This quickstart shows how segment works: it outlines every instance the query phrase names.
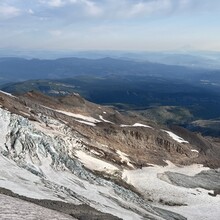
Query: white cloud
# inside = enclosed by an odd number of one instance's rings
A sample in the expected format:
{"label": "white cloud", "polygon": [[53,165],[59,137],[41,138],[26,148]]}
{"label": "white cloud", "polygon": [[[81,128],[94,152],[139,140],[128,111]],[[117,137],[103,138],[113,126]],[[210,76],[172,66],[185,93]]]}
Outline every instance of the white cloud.
{"label": "white cloud", "polygon": [[65,5],[66,4],[66,0],[38,0],[39,2],[39,3],[47,5],[53,7],[60,7]]}
{"label": "white cloud", "polygon": [[0,19],[7,19],[15,17],[19,15],[20,15],[21,12],[20,9],[17,8],[12,6],[4,5],[0,5]]}
{"label": "white cloud", "polygon": [[204,0],[199,0],[203,2],[201,3],[197,0],[135,0],[39,0],[37,1],[43,4],[43,5],[51,8],[49,13],[56,16],[60,16],[62,12],[64,20],[66,16],[67,19],[80,18],[97,17],[99,18],[116,20],[117,19],[125,19],[132,18],[149,16],[154,15],[163,15],[193,11],[195,6],[204,5],[204,4]]}
{"label": "white cloud", "polygon": [[50,30],[49,33],[53,36],[58,37],[62,35],[62,31],[60,30]]}
{"label": "white cloud", "polygon": [[86,8],[86,12],[87,11],[89,15],[96,16],[101,15],[103,11],[102,10],[101,8],[97,6],[97,4],[91,1],[87,0],[81,0],[82,3],[85,4]]}
{"label": "white cloud", "polygon": [[144,0],[130,1],[122,0],[121,3],[116,3],[115,11],[119,16],[127,18],[132,17],[146,16],[156,14],[165,14],[181,10],[185,8],[189,5],[189,0]]}
{"label": "white cloud", "polygon": [[40,3],[48,6],[54,8],[60,8],[67,7],[68,9],[72,9],[71,8],[77,12],[76,15],[81,14],[81,16],[97,16],[102,14],[102,8],[97,5],[97,3],[91,0],[39,0]]}
{"label": "white cloud", "polygon": [[49,0],[48,2],[48,6],[49,5],[53,7],[60,7],[64,5],[65,5],[65,1],[59,0]]}
{"label": "white cloud", "polygon": [[34,13],[35,12],[31,9],[29,9],[27,10],[28,14],[29,14],[33,15]]}
{"label": "white cloud", "polygon": [[153,13],[163,10],[165,10],[170,9],[171,5],[169,0],[164,1],[162,0],[163,1],[159,1],[143,2],[139,2],[131,6],[130,10],[128,11],[128,15],[131,16],[147,15]]}

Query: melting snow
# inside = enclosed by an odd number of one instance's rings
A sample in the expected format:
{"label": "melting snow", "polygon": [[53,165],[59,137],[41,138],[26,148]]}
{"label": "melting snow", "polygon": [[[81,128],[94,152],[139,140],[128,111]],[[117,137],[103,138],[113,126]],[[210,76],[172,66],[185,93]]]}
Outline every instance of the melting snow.
{"label": "melting snow", "polygon": [[59,110],[56,110],[56,111],[72,117],[84,120],[89,122],[96,123],[100,122],[101,121],[94,118],[89,116],[85,116],[83,115],[70,112],[63,111]]}
{"label": "melting snow", "polygon": [[114,124],[114,123],[108,120],[105,120],[102,115],[99,115],[99,118],[103,121],[109,123]]}
{"label": "melting snow", "polygon": [[136,123],[132,126],[135,127],[142,127],[153,128],[150,126],[139,123]]}
{"label": "melting snow", "polygon": [[0,92],[9,96],[16,98],[16,97],[9,93],[5,92],[1,90],[0,91]]}
{"label": "melting snow", "polygon": [[[71,117],[77,118],[78,119],[74,119],[78,122],[91,126],[96,126],[95,122],[96,123],[101,122],[101,121],[90,116],[86,116],[79,114],[74,113],[60,110],[54,110],[54,109],[41,105],[45,108],[61,113]],[[80,119],[82,120],[79,120]]]}
{"label": "melting snow", "polygon": [[124,162],[128,163],[127,164],[127,165],[133,168],[135,167],[130,163],[130,161],[128,157],[127,158],[128,155],[123,152],[122,152],[119,150],[117,150],[116,153],[120,156],[122,164]]}
{"label": "melting snow", "polygon": [[91,156],[87,154],[82,151],[76,151],[76,155],[85,166],[90,169],[100,171],[110,172],[110,173],[118,170],[119,169],[115,166],[109,163],[104,161]]}
{"label": "melting snow", "polygon": [[92,126],[96,126],[96,124],[91,122],[80,120],[75,120],[75,121],[88,125]]}
{"label": "melting snow", "polygon": [[161,130],[165,132],[172,138],[176,141],[180,143],[189,143],[189,142],[178,136],[172,132],[171,131],[163,130]]}
{"label": "melting snow", "polygon": [[140,123],[136,123],[132,125],[125,125],[123,124],[119,126],[121,127],[139,127],[152,128],[151,126],[145,125]]}

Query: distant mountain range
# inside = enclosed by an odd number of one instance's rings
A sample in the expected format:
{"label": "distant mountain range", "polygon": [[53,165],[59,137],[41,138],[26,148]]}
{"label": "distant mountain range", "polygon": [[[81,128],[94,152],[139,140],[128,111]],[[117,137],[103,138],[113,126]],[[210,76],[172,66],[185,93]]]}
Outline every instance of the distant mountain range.
{"label": "distant mountain range", "polygon": [[160,51],[156,52],[150,51],[114,51],[109,50],[105,51],[105,50],[101,51],[97,50],[91,51],[73,51],[69,50],[61,51],[63,50],[56,51],[52,51],[44,50],[46,51],[38,50],[25,50],[10,48],[0,48],[0,57],[17,57],[29,59],[37,58],[42,59],[56,59],[64,57],[74,57],[90,59],[101,59],[107,57],[116,59],[120,59],[136,61],[149,61],[149,62],[165,64],[170,65],[177,65],[195,68],[199,68],[220,69],[220,53],[216,51],[200,51],[188,50],[164,51]]}
{"label": "distant mountain range", "polygon": [[[188,69],[184,67],[176,66],[171,66],[162,64],[158,64],[149,62],[139,62],[109,58],[96,59],[74,58],[62,58],[54,60],[27,59],[19,58],[7,57],[9,58],[0,58],[0,83],[6,82],[21,81],[32,79],[53,79],[70,78],[79,75],[103,76],[110,75],[138,75],[159,76],[169,78],[183,78],[187,75],[198,73],[198,70]],[[207,71],[203,71],[204,74]]]}
{"label": "distant mountain range", "polygon": [[[94,103],[112,105],[122,110],[130,111],[131,110],[139,110],[146,111],[142,114],[157,120],[159,120],[164,123],[172,123],[185,124],[191,128],[196,128],[190,123],[196,120],[217,120],[220,116],[220,70],[194,68],[154,63],[143,61],[136,61],[121,59],[106,58],[96,59],[74,58],[62,58],[53,60],[29,59],[8,57],[6,58],[0,58],[0,88],[5,91],[15,94],[22,94],[32,90],[36,90],[51,96],[62,96],[76,92]],[[164,109],[159,106],[165,107],[166,111],[176,106],[177,108],[184,108],[183,111],[174,111],[177,115],[172,120],[167,113],[163,114]],[[189,112],[190,118],[180,117],[181,112],[186,112],[185,109]],[[215,135],[219,133],[219,130],[214,132]],[[208,132],[205,130],[205,134],[211,134]],[[166,118],[161,119],[161,115]]]}

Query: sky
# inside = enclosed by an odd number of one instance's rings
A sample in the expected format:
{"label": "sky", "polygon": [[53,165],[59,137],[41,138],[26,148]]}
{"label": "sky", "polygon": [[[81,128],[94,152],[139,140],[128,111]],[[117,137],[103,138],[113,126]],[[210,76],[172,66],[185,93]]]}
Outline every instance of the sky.
{"label": "sky", "polygon": [[203,50],[220,51],[220,0],[0,0],[0,48],[32,49],[43,50],[130,50],[135,51],[139,50],[156,51],[179,50]]}

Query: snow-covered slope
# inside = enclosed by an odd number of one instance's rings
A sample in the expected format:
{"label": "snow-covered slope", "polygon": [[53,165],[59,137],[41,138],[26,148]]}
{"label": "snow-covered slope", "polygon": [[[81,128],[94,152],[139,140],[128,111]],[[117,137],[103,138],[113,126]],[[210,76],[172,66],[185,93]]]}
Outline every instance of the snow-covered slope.
{"label": "snow-covered slope", "polygon": [[[168,161],[168,165],[164,167],[153,165],[150,167],[146,167],[139,170],[132,170],[134,171],[126,170],[123,173],[123,179],[127,181],[130,184],[134,185],[141,193],[144,197],[152,200],[161,205],[158,206],[171,210],[178,213],[186,217],[190,220],[198,220],[203,219],[214,220],[219,219],[220,215],[219,204],[220,206],[220,196],[210,196],[209,193],[213,191],[206,190],[200,187],[205,182],[209,179],[200,179],[200,183],[197,178],[197,187],[184,187],[173,184],[169,178],[168,172],[179,174],[184,174],[181,178],[185,178],[189,176],[193,178],[193,177],[201,172],[210,169],[204,167],[200,165],[194,165],[183,167],[178,167]],[[215,181],[219,181],[220,177],[220,170],[216,170],[216,174],[218,171],[219,179],[215,179]],[[206,173],[207,178],[211,178],[212,174]],[[213,181],[212,187],[215,188]],[[217,186],[220,187],[220,182]]]}
{"label": "snow-covered slope", "polygon": [[[162,160],[167,158],[179,161],[192,161],[200,158],[202,154],[197,145],[190,145],[192,140],[183,139],[170,131],[148,125],[128,119],[109,109],[105,108],[105,117],[100,117],[102,110],[99,106],[96,112],[90,115],[90,108],[87,113],[85,109],[72,109],[68,106],[59,106],[56,110],[53,102],[49,100],[50,105],[46,103],[33,102],[29,99],[18,98],[4,94],[0,100],[0,160],[0,200],[5,199],[4,207],[0,210],[7,215],[6,210],[14,199],[2,196],[2,192],[7,189],[20,199],[36,204],[59,211],[60,219],[76,218],[83,219],[121,219],[130,220],[147,219],[164,220],[201,219],[202,213],[195,210],[204,208],[206,218],[214,220],[220,213],[216,211],[215,215],[211,215],[204,207],[209,207],[209,210],[214,210],[219,203],[219,195],[215,196],[210,195],[211,190],[218,190],[218,184],[206,183],[203,175],[194,180],[194,175],[198,175],[202,170],[211,170],[199,165],[181,166]],[[44,215],[46,211],[37,207],[34,213],[34,206],[30,206],[30,216],[34,216],[38,210]],[[187,186],[180,183],[182,178],[189,178],[177,175],[192,176]],[[207,174],[213,181],[217,179],[215,171]],[[60,203],[59,207],[54,208],[48,205],[51,201]],[[18,208],[23,201],[15,199],[14,203]],[[57,214],[51,211],[51,220]],[[72,208],[63,208],[63,203]],[[151,165],[151,160],[159,163]],[[20,209],[20,213],[25,213],[24,209]],[[18,212],[16,216],[16,220],[20,218]],[[15,206],[10,205],[13,211]],[[124,124],[132,124],[130,125],[120,126]]]}
{"label": "snow-covered slope", "polygon": [[[163,219],[160,213],[155,211],[150,205],[133,192],[118,185],[95,175],[85,169],[80,161],[94,165],[88,168],[96,170],[94,166],[99,168],[105,166],[107,171],[115,166],[103,161],[95,162],[99,159],[94,159],[92,163],[92,157],[80,152],[83,152],[83,146],[80,142],[82,138],[68,127],[54,119],[39,115],[39,119],[43,122],[33,122],[2,109],[0,109],[1,138],[0,172],[1,176],[0,183],[0,187],[6,188],[20,195],[37,199],[43,199],[60,200],[78,205],[81,204],[87,204],[96,209],[102,212],[109,213],[124,219],[142,219],[143,216],[148,215],[155,219]],[[76,157],[79,157],[79,161]]]}

